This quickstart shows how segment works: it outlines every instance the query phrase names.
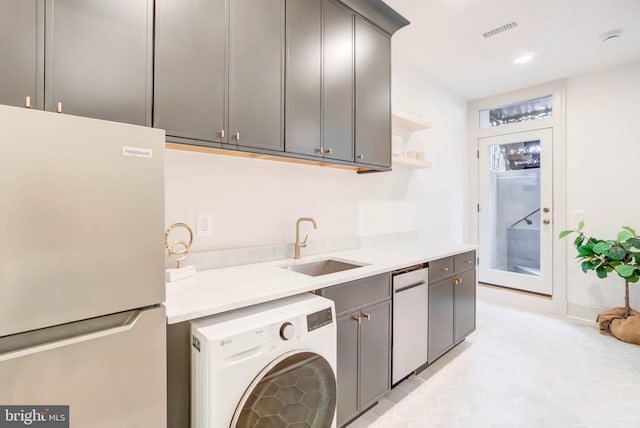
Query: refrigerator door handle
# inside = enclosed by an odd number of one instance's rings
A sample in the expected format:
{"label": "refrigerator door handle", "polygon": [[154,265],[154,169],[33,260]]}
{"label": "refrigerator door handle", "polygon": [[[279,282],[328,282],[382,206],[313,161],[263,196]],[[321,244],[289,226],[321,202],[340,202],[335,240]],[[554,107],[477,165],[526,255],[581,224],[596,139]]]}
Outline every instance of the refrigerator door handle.
{"label": "refrigerator door handle", "polygon": [[65,324],[44,329],[27,332],[0,338],[0,362],[12,360],[33,354],[45,352],[53,349],[70,346],[102,337],[119,334],[131,330],[140,319],[145,311],[140,309],[131,311]]}

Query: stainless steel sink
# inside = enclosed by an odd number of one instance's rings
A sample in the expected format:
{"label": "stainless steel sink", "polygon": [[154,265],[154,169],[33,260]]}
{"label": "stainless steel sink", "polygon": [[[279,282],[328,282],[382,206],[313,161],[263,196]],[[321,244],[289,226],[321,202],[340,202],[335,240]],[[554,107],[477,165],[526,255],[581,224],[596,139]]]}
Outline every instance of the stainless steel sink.
{"label": "stainless steel sink", "polygon": [[331,259],[320,260],[306,263],[283,266],[283,268],[289,270],[306,275],[315,277],[334,273],[357,268],[364,266],[364,264],[356,264],[356,262],[348,262]]}

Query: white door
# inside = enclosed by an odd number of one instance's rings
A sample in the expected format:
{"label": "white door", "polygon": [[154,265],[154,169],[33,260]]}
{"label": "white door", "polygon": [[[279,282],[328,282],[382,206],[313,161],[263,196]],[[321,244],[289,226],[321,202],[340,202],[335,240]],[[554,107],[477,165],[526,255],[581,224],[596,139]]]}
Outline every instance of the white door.
{"label": "white door", "polygon": [[479,161],[479,282],[552,296],[552,241],[553,237],[552,210],[552,128],[541,129],[478,139]]}

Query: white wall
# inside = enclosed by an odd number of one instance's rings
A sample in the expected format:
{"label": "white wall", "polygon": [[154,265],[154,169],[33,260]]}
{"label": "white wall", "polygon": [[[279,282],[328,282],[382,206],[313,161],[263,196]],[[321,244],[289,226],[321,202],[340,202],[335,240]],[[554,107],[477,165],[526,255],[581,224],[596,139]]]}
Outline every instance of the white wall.
{"label": "white wall", "polygon": [[195,237],[193,251],[202,251],[284,243],[295,241],[295,219],[302,216],[312,216],[318,221],[318,230],[311,230],[311,225],[302,226],[309,231],[309,241],[415,230],[428,239],[462,242],[466,175],[466,108],[464,100],[431,83],[424,77],[401,65],[401,59],[394,58],[393,81],[393,106],[419,114],[433,122],[433,129],[413,133],[409,145],[423,151],[434,164],[432,169],[414,171],[398,167],[391,172],[358,175],[354,172],[323,167],[169,150],[166,157],[166,225],[181,221],[195,226],[197,214],[213,214],[213,233],[211,237]]}
{"label": "white wall", "polygon": [[[585,220],[587,233],[606,239],[614,239],[621,226],[628,225],[640,230],[640,176],[639,172],[640,146],[640,61],[622,67],[567,79],[567,225],[575,226],[574,210],[586,210]],[[615,275],[604,282],[600,280],[591,272],[585,276],[574,259],[575,251],[571,246],[567,253],[567,295],[570,313],[590,317],[601,309],[624,304],[623,280]],[[640,284],[631,284],[632,307],[640,308]]]}

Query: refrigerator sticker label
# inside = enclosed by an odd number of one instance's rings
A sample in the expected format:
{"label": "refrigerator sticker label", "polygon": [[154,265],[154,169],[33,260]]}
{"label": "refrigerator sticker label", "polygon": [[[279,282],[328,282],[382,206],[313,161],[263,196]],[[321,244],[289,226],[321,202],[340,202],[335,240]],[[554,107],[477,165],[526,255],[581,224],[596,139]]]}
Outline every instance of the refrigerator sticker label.
{"label": "refrigerator sticker label", "polygon": [[40,405],[36,406],[26,405],[14,405],[8,406],[0,405],[0,428],[32,427],[33,428],[69,428],[69,405],[44,406]]}
{"label": "refrigerator sticker label", "polygon": [[126,146],[122,146],[122,152],[123,156],[135,157],[142,158],[152,158],[153,156],[152,149]]}

